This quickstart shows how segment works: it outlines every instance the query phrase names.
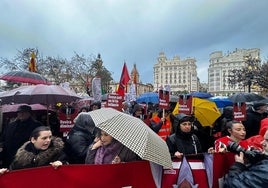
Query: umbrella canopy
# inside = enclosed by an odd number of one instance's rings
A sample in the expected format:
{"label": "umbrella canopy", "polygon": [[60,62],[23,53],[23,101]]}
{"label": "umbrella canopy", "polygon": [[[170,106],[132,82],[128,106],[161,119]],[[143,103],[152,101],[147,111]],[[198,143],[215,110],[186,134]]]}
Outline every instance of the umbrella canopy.
{"label": "umbrella canopy", "polygon": [[209,98],[209,100],[215,102],[218,108],[223,108],[227,106],[233,106],[233,102],[227,97],[219,96],[215,96],[217,97],[213,97]]}
{"label": "umbrella canopy", "polygon": [[260,101],[265,99],[266,98],[262,96],[254,93],[246,93],[242,92],[240,93],[236,93],[230,96],[229,98],[233,103],[244,102],[249,102]]}
{"label": "umbrella canopy", "polygon": [[156,104],[159,103],[159,98],[158,93],[154,92],[148,92],[141,94],[138,98],[137,96],[136,102],[141,103],[152,103]]}
{"label": "umbrella canopy", "polygon": [[28,71],[12,71],[7,73],[6,73],[0,76],[0,79],[8,81],[23,83],[38,84],[45,84],[49,85],[50,83],[45,77],[37,73]]}
{"label": "umbrella canopy", "polygon": [[221,115],[221,114],[215,103],[215,102],[210,101],[205,99],[195,98],[193,98],[193,113],[196,118],[201,124],[203,126],[211,126]]}
{"label": "umbrella canopy", "polygon": [[[2,113],[8,113],[17,112],[18,107],[22,105],[26,105],[25,103],[23,104],[8,104],[2,105]],[[30,105],[33,111],[46,111],[47,109],[48,108],[44,105],[38,104],[32,104]]]}
{"label": "umbrella canopy", "polygon": [[213,95],[209,93],[201,92],[191,92],[189,95],[189,96],[201,98],[205,99],[208,98],[213,97]]}
{"label": "umbrella canopy", "polygon": [[[148,93],[144,93],[139,96],[136,100],[136,102],[141,103],[148,103],[150,102],[155,104],[159,103],[159,94],[155,92],[146,92]],[[179,96],[174,95],[170,95],[170,102],[177,102],[179,98]]]}
{"label": "umbrella canopy", "polygon": [[22,86],[12,90],[3,92],[0,93],[0,99],[2,100],[2,104],[9,104],[14,103],[18,104],[20,103],[35,104],[54,104],[60,102],[65,103],[69,103],[81,98],[76,94],[76,93],[66,88],[64,88],[58,85],[47,85],[40,84],[36,85]]}
{"label": "umbrella canopy", "polygon": [[141,157],[142,159],[150,161],[168,168],[172,168],[172,163],[170,154],[167,146],[165,141],[163,140],[153,131],[140,119],[127,114],[123,113],[111,108],[104,108],[93,111],[89,112],[89,113],[93,120],[96,126],[109,134],[124,145]]}

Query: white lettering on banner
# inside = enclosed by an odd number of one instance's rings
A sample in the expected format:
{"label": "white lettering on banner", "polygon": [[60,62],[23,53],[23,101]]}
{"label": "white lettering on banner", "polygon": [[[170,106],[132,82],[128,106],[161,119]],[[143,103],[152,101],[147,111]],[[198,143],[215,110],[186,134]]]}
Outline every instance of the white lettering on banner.
{"label": "white lettering on banner", "polygon": [[[195,170],[200,169],[205,169],[205,166],[203,162],[189,162],[189,164],[191,168],[191,169]],[[181,165],[181,162],[172,162],[172,165],[173,169],[179,169]]]}
{"label": "white lettering on banner", "polygon": [[72,121],[68,120],[63,121],[65,120],[60,120],[60,124],[63,125],[61,124],[66,125],[68,125],[72,123]]}
{"label": "white lettering on banner", "polygon": [[190,108],[179,108],[179,111],[190,111]]}
{"label": "white lettering on banner", "polygon": [[112,107],[119,107],[119,104],[117,103],[107,103],[107,106]]}
{"label": "white lettering on banner", "polygon": [[75,124],[63,125],[61,123],[60,128],[72,128],[74,125]]}
{"label": "white lettering on banner", "polygon": [[108,99],[117,99],[118,100],[123,99],[122,96],[114,95],[109,95]]}
{"label": "white lettering on banner", "polygon": [[244,118],[246,116],[241,112],[234,112],[234,118]]}
{"label": "white lettering on banner", "polygon": [[164,172],[162,173],[167,174],[176,174],[177,173],[176,170],[172,169],[168,169],[170,170],[164,170]]}

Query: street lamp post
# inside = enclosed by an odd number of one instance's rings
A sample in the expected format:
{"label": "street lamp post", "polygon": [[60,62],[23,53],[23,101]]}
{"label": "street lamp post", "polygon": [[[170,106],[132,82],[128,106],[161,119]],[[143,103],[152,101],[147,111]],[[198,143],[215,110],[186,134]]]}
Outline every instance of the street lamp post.
{"label": "street lamp post", "polygon": [[251,91],[251,87],[252,83],[253,75],[251,76],[249,73],[248,80],[248,93],[252,92]]}

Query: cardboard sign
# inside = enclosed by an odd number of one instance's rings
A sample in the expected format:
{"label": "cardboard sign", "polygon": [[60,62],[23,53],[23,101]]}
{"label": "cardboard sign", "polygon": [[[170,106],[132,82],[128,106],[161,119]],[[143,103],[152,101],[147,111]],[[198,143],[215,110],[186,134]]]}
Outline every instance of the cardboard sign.
{"label": "cardboard sign", "polygon": [[180,95],[179,98],[179,112],[177,113],[183,113],[189,115],[191,115],[192,111],[192,96],[182,95]]}
{"label": "cardboard sign", "polygon": [[242,102],[243,103],[237,102],[239,103],[234,103],[233,108],[233,112],[234,120],[241,121],[247,120],[246,119],[246,103]]}
{"label": "cardboard sign", "polygon": [[59,111],[58,115],[60,123],[60,132],[63,132],[63,136],[66,136],[67,134],[71,129],[74,125],[74,120],[75,118],[78,114],[78,109],[71,106],[63,106]]}
{"label": "cardboard sign", "polygon": [[115,109],[121,111],[122,106],[123,96],[119,95],[115,93],[111,93],[109,94],[108,94],[107,98],[106,107],[114,108]]}
{"label": "cardboard sign", "polygon": [[169,107],[169,102],[170,96],[169,91],[163,90],[159,90],[159,108],[164,109],[168,109]]}

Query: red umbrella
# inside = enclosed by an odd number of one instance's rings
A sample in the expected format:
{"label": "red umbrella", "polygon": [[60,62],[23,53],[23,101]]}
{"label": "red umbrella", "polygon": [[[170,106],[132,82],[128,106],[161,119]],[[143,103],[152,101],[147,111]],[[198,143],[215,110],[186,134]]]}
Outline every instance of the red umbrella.
{"label": "red umbrella", "polygon": [[31,104],[44,104],[48,105],[51,104],[55,104],[59,102],[64,103],[70,103],[76,100],[82,98],[79,96],[74,92],[69,89],[61,87],[62,86],[56,85],[47,85],[39,84],[37,85],[22,86],[12,90],[3,92],[0,93],[0,98],[2,102],[2,104],[9,104],[14,103],[18,104],[22,103]]}
{"label": "red umbrella", "polygon": [[36,84],[43,84],[50,85],[51,83],[43,76],[39,74],[34,72],[24,71],[13,71],[6,73],[0,76],[0,79],[13,82],[25,83]]}

